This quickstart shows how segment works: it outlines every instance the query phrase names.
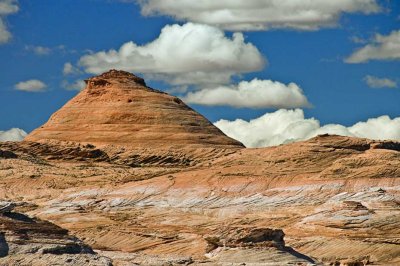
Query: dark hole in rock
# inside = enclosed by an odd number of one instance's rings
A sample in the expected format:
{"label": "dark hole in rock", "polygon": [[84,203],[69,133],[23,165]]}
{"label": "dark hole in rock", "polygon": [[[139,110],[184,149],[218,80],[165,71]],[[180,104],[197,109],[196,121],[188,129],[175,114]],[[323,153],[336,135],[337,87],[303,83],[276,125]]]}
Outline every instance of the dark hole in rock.
{"label": "dark hole in rock", "polygon": [[173,101],[178,104],[181,104],[183,102],[178,98],[174,98]]}

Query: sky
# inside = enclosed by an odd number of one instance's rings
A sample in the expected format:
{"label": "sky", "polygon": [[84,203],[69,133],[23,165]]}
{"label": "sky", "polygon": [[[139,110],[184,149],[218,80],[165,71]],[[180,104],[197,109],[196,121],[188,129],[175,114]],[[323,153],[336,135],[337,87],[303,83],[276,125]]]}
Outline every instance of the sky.
{"label": "sky", "polygon": [[25,134],[45,123],[51,115],[84,87],[82,80],[113,68],[126,70],[144,77],[148,85],[178,96],[206,117],[228,135],[241,141],[248,147],[263,147],[301,140],[325,133],[380,139],[400,139],[400,2],[393,0],[339,0],[335,1],[315,0],[250,0],[246,1],[232,0],[212,1],[172,0],[0,0],[0,140],[21,140]]}

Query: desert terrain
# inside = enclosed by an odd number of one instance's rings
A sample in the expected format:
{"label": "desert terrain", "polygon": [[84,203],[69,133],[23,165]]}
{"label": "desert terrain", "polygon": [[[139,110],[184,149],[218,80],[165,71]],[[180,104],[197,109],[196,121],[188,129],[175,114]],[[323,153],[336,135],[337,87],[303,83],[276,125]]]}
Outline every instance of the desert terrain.
{"label": "desert terrain", "polygon": [[269,265],[400,265],[400,143],[392,141],[379,141],[330,135],[321,135],[306,141],[265,148],[245,148],[243,144],[225,135],[204,117],[189,107],[178,98],[148,87],[143,79],[127,72],[113,70],[86,80],[86,88],[52,116],[47,123],[32,132],[21,142],[0,142],[0,198],[4,207],[0,216],[0,224],[3,234],[0,240],[0,265]]}

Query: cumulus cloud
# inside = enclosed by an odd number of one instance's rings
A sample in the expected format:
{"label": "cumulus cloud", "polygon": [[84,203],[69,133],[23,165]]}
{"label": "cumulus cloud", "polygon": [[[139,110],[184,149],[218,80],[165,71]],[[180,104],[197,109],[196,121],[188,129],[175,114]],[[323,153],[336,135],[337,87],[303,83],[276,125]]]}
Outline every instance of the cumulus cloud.
{"label": "cumulus cloud", "polygon": [[400,60],[400,30],[393,31],[388,35],[376,34],[372,42],[361,48],[357,50],[347,58],[346,57],[345,62],[350,63],[362,63],[367,62],[371,60]]}
{"label": "cumulus cloud", "polygon": [[397,82],[388,78],[379,78],[374,76],[368,75],[364,77],[364,80],[369,87],[374,88],[396,88],[397,86]]}
{"label": "cumulus cloud", "polygon": [[15,85],[15,89],[17,90],[29,92],[44,92],[47,87],[47,85],[43,82],[39,80],[35,79],[31,79],[26,81],[20,82]]}
{"label": "cumulus cloud", "polygon": [[305,118],[304,113],[301,109],[290,110],[282,109],[272,113],[267,113],[260,117],[249,121],[238,119],[233,121],[223,120],[219,120],[214,124],[229,136],[238,140],[248,147],[262,147],[271,146],[298,141],[305,140],[321,134],[331,134],[376,139],[385,139],[400,140],[400,117],[392,119],[388,116],[384,116],[369,119],[365,122],[361,122],[349,127],[337,124],[329,124],[321,126],[320,122],[314,118]]}
{"label": "cumulus cloud", "polygon": [[264,30],[280,28],[287,28],[299,30],[316,30],[323,27],[329,27],[336,26],[342,13],[359,13],[368,14],[380,12],[381,9],[376,0],[337,0],[333,1],[321,0],[306,1],[296,0],[283,1],[273,0],[248,0],[244,1],[236,0],[204,0],[200,1],[186,0],[138,0],[143,15],[165,15],[173,17],[179,20],[201,23],[217,26],[224,29],[237,31],[252,30]]}
{"label": "cumulus cloud", "polygon": [[188,93],[184,98],[184,101],[190,103],[213,106],[229,106],[238,107],[261,108],[287,108],[310,107],[310,104],[304,95],[302,89],[297,84],[293,83],[286,85],[277,81],[253,79],[252,81],[243,81],[236,85],[226,86],[220,86],[213,88],[208,88],[193,92]]}
{"label": "cumulus cloud", "polygon": [[12,128],[12,129],[5,131],[0,131],[0,141],[22,141],[25,137],[27,134],[24,130],[17,128]]}
{"label": "cumulus cloud", "polygon": [[78,64],[83,67],[86,72],[96,74],[106,71],[112,68],[145,74],[149,78],[164,80],[174,85],[207,84],[219,84],[228,83],[233,75],[261,70],[265,64],[265,59],[253,44],[245,42],[244,37],[241,33],[235,33],[230,37],[226,36],[222,30],[206,25],[187,23],[183,25],[168,25],[163,28],[158,38],[151,42],[141,46],[131,42],[124,43],[118,50],[103,51],[81,57]]}
{"label": "cumulus cloud", "polygon": [[19,11],[19,8],[16,0],[1,0],[0,3],[0,44],[6,43],[10,40],[12,36],[10,32],[8,30],[6,24],[4,20],[6,16],[13,14]]}

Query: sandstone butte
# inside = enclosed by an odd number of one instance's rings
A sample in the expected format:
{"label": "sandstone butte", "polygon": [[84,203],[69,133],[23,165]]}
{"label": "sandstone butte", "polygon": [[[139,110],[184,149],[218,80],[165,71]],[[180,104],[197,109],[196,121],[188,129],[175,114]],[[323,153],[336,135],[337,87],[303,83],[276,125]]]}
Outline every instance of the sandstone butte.
{"label": "sandstone butte", "polygon": [[126,72],[113,70],[88,80],[86,88],[51,117],[47,123],[34,131],[22,142],[0,142],[0,239],[0,265],[354,265],[400,265],[400,143],[327,135],[322,135],[306,141],[266,148],[252,149],[244,148],[242,144],[226,136],[203,117],[176,98],[147,87],[142,79]]}
{"label": "sandstone butte", "polygon": [[52,115],[48,122],[28,135],[26,141],[36,141],[49,139],[56,140],[65,140],[98,145],[107,144],[141,147],[151,147],[159,148],[165,146],[183,147],[194,146],[213,147],[217,146],[226,147],[243,147],[241,143],[228,137],[201,115],[186,105],[178,98],[157,90],[147,87],[143,79],[127,72],[119,71],[111,71],[86,80],[87,87],[58,111]]}

